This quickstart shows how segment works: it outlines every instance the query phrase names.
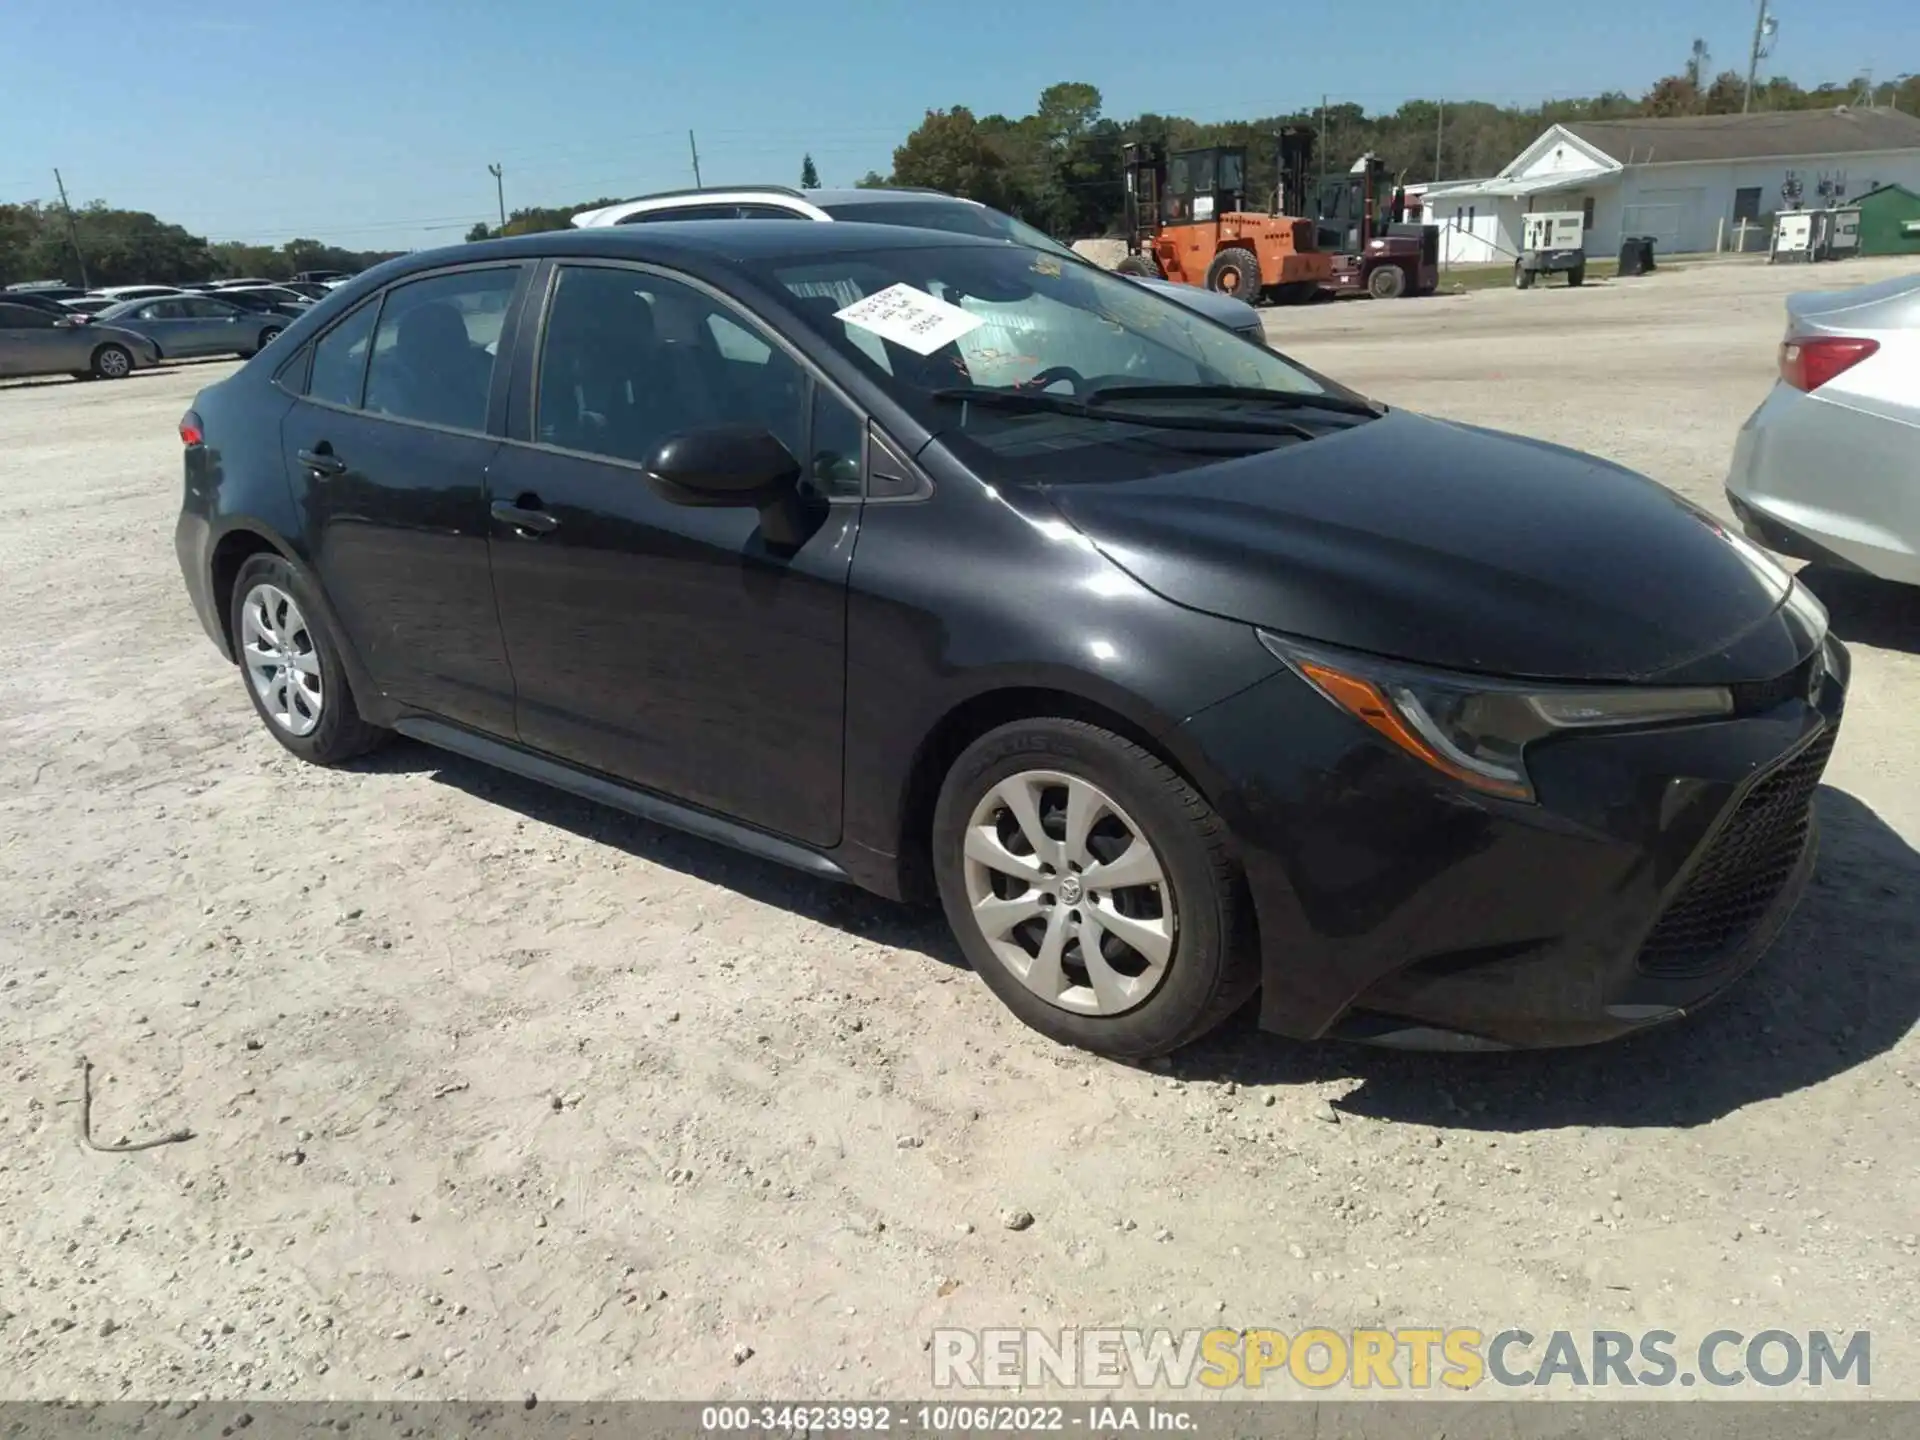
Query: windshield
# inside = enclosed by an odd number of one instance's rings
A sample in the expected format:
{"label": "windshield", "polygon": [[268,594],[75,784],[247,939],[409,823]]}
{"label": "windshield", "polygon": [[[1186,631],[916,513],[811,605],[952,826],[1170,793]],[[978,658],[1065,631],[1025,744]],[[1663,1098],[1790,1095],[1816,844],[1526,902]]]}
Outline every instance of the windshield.
{"label": "windshield", "polygon": [[[992,474],[1067,480],[1087,473],[1087,450],[1104,447],[1135,457],[1118,469],[1143,474],[1294,442],[1373,418],[1363,399],[1173,302],[1098,269],[1011,246],[874,247],[793,263],[767,259],[753,266],[762,282],[791,299],[798,316],[977,466]],[[1100,478],[1119,478],[1103,463]]]}
{"label": "windshield", "polygon": [[1083,257],[1036,228],[1002,212],[970,202],[929,198],[840,204],[824,207],[836,220],[911,227],[1004,240],[1085,263]]}

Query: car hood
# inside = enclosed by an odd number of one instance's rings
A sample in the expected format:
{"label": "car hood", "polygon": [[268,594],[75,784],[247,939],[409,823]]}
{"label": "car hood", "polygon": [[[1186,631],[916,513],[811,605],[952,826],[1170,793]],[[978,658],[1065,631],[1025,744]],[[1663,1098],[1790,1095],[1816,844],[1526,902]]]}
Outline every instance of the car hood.
{"label": "car hood", "polygon": [[1814,642],[1781,618],[1791,579],[1759,552],[1656,483],[1609,462],[1560,447],[1398,411],[1352,428],[1249,457],[1136,480],[1052,485],[1046,495],[1070,523],[1138,581],[1176,603],[1308,639],[1450,669],[1536,678],[1704,683],[1773,677],[1793,667]]}
{"label": "car hood", "polygon": [[1237,330],[1261,329],[1261,322],[1258,312],[1246,302],[1200,287],[1150,277],[1128,276],[1133,281],[1227,327]]}

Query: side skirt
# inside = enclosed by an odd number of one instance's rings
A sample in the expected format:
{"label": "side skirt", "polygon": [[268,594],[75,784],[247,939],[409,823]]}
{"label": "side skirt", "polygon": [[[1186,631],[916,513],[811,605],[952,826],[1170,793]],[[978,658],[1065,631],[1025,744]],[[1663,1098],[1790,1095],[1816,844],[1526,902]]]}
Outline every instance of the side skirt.
{"label": "side skirt", "polygon": [[803,846],[499,740],[486,737],[442,721],[410,715],[395,722],[394,729],[408,737],[627,813],[826,879],[851,883],[850,878],[836,862]]}

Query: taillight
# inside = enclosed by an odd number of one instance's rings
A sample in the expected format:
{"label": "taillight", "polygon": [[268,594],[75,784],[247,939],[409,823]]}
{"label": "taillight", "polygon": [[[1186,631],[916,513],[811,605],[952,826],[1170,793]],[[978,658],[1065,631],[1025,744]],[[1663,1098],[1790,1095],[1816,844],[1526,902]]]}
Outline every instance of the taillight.
{"label": "taillight", "polygon": [[1880,347],[1877,340],[1845,337],[1807,337],[1783,341],[1779,355],[1779,367],[1782,380],[1798,390],[1812,393],[1878,351]]}
{"label": "taillight", "polygon": [[183,445],[191,447],[204,444],[204,433],[202,420],[195,411],[188,410],[179,421],[178,429]]}

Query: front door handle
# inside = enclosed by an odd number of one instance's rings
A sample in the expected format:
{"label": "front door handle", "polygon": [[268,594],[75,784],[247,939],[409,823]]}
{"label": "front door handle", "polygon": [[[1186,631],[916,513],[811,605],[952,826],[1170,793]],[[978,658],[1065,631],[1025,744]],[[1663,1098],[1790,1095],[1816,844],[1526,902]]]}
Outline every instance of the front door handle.
{"label": "front door handle", "polygon": [[524,534],[547,534],[558,528],[560,522],[556,517],[540,507],[538,496],[522,495],[515,502],[495,501],[491,506],[491,513],[494,519]]}
{"label": "front door handle", "polygon": [[348,469],[347,464],[332,453],[331,447],[323,440],[314,449],[301,449],[296,452],[296,458],[305,466],[320,475],[340,475]]}

